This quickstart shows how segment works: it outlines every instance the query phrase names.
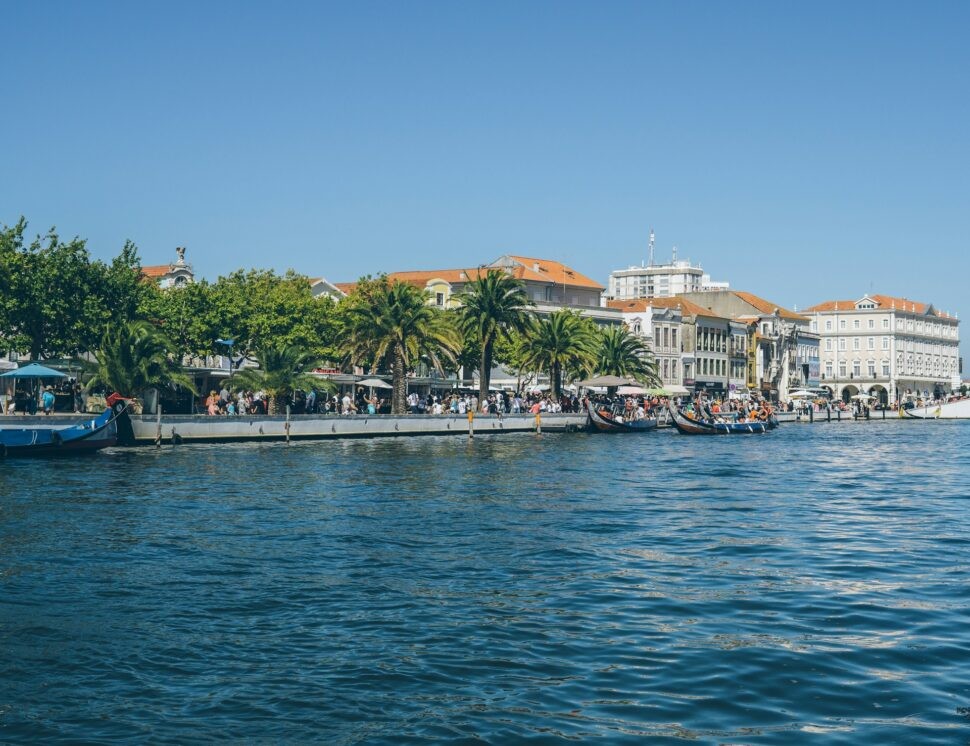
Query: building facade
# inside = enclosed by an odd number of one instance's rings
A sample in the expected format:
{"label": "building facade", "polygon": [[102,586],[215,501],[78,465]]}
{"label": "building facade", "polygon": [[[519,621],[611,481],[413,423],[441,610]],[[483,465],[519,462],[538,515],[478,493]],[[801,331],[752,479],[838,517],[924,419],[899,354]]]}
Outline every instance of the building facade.
{"label": "building facade", "polygon": [[665,298],[695,292],[701,292],[713,289],[725,289],[730,285],[726,282],[713,282],[699,265],[694,265],[689,261],[680,261],[674,260],[668,264],[650,264],[630,267],[626,269],[613,271],[608,279],[607,297],[611,300],[632,300],[642,298]]}
{"label": "building facade", "polygon": [[668,299],[640,299],[624,301],[610,301],[609,306],[620,311],[624,321],[631,332],[645,340],[653,353],[656,362],[658,375],[665,387],[679,387],[683,386],[682,371],[682,314],[680,305]]}
{"label": "building facade", "polygon": [[177,258],[175,262],[171,264],[145,266],[141,268],[142,276],[156,282],[160,288],[166,289],[183,286],[194,282],[194,273],[190,264],[185,262],[185,248],[179,246],[176,250]]}
{"label": "building facade", "polygon": [[805,312],[811,319],[812,328],[821,338],[821,384],[836,397],[846,400],[857,394],[868,394],[885,403],[914,398],[937,398],[959,387],[961,364],[959,353],[959,318],[937,310],[933,305],[874,293],[856,300],[828,301],[808,308]]}

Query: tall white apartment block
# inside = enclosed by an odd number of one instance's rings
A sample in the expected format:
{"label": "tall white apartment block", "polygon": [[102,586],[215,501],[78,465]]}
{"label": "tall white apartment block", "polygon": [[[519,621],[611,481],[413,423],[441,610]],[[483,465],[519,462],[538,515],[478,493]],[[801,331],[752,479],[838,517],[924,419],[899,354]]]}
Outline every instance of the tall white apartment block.
{"label": "tall white apartment block", "polygon": [[831,390],[834,396],[847,400],[855,394],[869,394],[884,402],[916,398],[934,398],[959,387],[960,371],[959,344],[959,318],[938,310],[930,304],[876,294],[853,301],[830,301],[813,306],[801,312],[811,319],[811,329],[820,335],[821,385]]}

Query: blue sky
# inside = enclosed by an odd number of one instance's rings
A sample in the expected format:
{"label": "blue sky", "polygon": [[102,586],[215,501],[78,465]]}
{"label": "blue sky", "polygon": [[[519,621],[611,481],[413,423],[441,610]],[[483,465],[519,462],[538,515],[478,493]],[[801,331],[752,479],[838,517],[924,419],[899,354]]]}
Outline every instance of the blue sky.
{"label": "blue sky", "polygon": [[512,252],[563,260],[604,283],[610,270],[643,260],[650,226],[656,230],[659,258],[668,258],[672,244],[718,278],[791,307],[876,291],[924,300],[964,316],[967,304],[970,180],[969,3],[432,3],[160,3],[4,3],[0,71],[3,94],[0,223],[26,216],[37,233],[55,224],[63,235],[86,237],[95,256],[113,257],[127,237],[138,243],[145,264],[168,262],[183,244],[198,273],[211,278],[241,266],[289,268],[339,281],[385,270],[473,265]]}

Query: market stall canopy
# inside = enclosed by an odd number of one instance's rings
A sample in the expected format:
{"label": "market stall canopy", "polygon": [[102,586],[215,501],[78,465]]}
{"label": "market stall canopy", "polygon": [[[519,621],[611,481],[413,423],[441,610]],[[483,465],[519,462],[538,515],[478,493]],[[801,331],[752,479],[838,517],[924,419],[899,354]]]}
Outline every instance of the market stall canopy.
{"label": "market stall canopy", "polygon": [[790,393],[788,398],[814,398],[816,395],[810,391],[804,390],[797,390]]}
{"label": "market stall canopy", "polygon": [[669,395],[676,396],[684,396],[690,393],[687,388],[683,386],[674,384],[674,385],[665,386],[666,391],[668,391]]}
{"label": "market stall canopy", "polygon": [[635,386],[639,384],[635,380],[628,378],[624,378],[616,376],[605,375],[591,378],[586,380],[577,382],[578,386],[595,387]]}
{"label": "market stall canopy", "polygon": [[54,369],[36,363],[32,363],[23,367],[0,374],[0,378],[67,378],[66,374]]}
{"label": "market stall canopy", "polygon": [[374,378],[370,378],[368,379],[362,380],[356,383],[356,385],[384,389],[393,389],[392,385],[380,379]]}
{"label": "market stall canopy", "polygon": [[865,393],[861,393],[849,397],[853,400],[869,400],[875,398],[874,396]]}

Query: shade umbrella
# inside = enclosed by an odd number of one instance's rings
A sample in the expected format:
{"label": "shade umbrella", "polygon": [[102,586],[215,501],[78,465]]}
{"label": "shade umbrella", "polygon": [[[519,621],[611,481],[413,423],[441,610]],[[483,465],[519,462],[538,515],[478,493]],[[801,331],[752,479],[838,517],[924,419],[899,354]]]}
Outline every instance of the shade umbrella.
{"label": "shade umbrella", "polygon": [[0,374],[0,378],[31,378],[35,379],[52,378],[67,378],[66,374],[60,371],[35,363]]}
{"label": "shade umbrella", "polygon": [[655,389],[646,389],[640,386],[620,386],[617,390],[618,395],[633,395],[654,394]]}
{"label": "shade umbrella", "polygon": [[577,382],[577,385],[589,387],[614,387],[630,385],[633,386],[638,385],[636,381],[632,379],[609,375],[595,377],[582,381]]}
{"label": "shade umbrella", "polygon": [[789,394],[789,398],[813,398],[816,396],[811,392],[806,390],[797,390]]}
{"label": "shade umbrella", "polygon": [[875,398],[874,396],[865,393],[861,393],[849,397],[853,400],[869,400]]}
{"label": "shade umbrella", "polygon": [[372,387],[372,388],[391,389],[394,387],[381,379],[373,378],[368,379],[362,380],[356,383],[356,385]]}

